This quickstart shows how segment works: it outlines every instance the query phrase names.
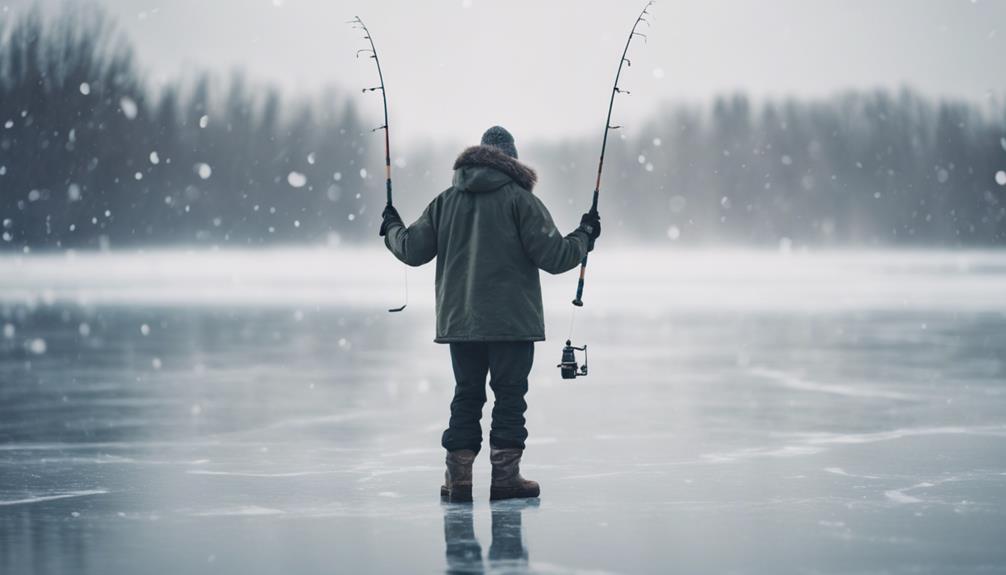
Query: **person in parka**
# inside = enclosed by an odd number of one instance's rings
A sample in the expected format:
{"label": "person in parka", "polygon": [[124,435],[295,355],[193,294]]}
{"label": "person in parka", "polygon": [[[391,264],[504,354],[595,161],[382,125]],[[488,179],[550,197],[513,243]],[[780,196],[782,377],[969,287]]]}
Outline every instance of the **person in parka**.
{"label": "person in parka", "polygon": [[432,200],[416,222],[406,227],[394,207],[386,206],[380,231],[390,252],[407,265],[420,266],[436,258],[436,342],[449,344],[456,384],[448,427],[442,435],[442,445],[447,451],[445,481],[440,495],[451,501],[472,501],[472,464],[482,445],[481,420],[487,373],[495,396],[490,435],[490,460],[492,465],[491,500],[540,496],[538,483],[522,478],[518,470],[527,437],[524,417],[529,373],[533,364],[534,342],[545,340],[539,269],[556,275],[575,268],[601,234],[597,212],[584,214],[579,227],[562,237],[543,202],[532,193],[537,180],[536,172],[519,161],[514,139],[506,129],[495,125],[484,133],[480,145],[468,148],[456,159],[452,186]]}

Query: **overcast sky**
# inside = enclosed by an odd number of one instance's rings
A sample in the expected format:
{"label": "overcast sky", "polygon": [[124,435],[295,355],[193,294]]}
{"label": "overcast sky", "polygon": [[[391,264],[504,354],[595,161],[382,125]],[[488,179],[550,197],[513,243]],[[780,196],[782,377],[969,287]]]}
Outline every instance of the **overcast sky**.
{"label": "overcast sky", "polygon": [[[395,138],[404,141],[471,141],[493,122],[510,127],[520,141],[535,138],[557,139],[602,131],[609,92],[624,39],[642,3],[623,0],[459,0],[100,0],[138,49],[139,60],[153,82],[168,80],[202,69],[224,72],[241,67],[256,81],[278,83],[290,92],[311,91],[332,83],[351,89],[363,112],[380,124],[379,96],[360,94],[358,88],[373,85],[377,75],[368,59],[354,60],[354,50],[364,44],[344,22],[358,13],[371,27],[384,65]],[[932,95],[949,95],[978,101],[1006,93],[1003,59],[1006,50],[1006,0],[663,0],[654,7],[655,19],[648,44],[638,43],[630,52],[633,64],[622,84],[633,93],[617,102],[615,120],[630,132],[665,99],[702,102],[719,93],[743,89],[755,96],[819,96],[843,89],[912,86]],[[4,18],[31,5],[34,0],[0,0]],[[60,0],[41,0],[49,8]]]}

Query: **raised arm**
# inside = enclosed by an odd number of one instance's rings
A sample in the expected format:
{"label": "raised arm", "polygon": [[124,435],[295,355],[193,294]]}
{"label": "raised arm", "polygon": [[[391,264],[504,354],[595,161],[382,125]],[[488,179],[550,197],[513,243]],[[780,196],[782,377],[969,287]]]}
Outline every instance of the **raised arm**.
{"label": "raised arm", "polygon": [[580,227],[564,237],[558,231],[549,212],[541,200],[529,192],[521,192],[516,197],[517,222],[524,251],[536,266],[551,274],[563,273],[576,267],[587,252],[590,238],[587,232]]}
{"label": "raised arm", "polygon": [[385,245],[399,260],[410,266],[420,266],[432,260],[437,254],[437,235],[434,223],[434,212],[436,199],[424,211],[417,221],[407,227],[402,222],[395,211],[395,218],[386,218],[386,222],[384,229]]}

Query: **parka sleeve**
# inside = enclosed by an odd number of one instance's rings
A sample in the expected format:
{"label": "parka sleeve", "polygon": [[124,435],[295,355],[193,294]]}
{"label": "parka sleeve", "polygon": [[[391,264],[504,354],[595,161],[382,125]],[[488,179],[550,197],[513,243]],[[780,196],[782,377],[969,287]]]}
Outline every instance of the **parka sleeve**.
{"label": "parka sleeve", "polygon": [[402,224],[394,224],[387,230],[385,238],[385,245],[400,261],[410,266],[417,267],[429,262],[437,255],[437,234],[434,222],[434,215],[436,200],[427,206],[420,218],[407,228]]}
{"label": "parka sleeve", "polygon": [[577,266],[587,252],[588,238],[586,233],[578,229],[563,237],[559,232],[543,202],[539,198],[528,192],[519,192],[517,196],[516,204],[518,229],[525,253],[537,267],[551,274],[559,274],[570,270]]}

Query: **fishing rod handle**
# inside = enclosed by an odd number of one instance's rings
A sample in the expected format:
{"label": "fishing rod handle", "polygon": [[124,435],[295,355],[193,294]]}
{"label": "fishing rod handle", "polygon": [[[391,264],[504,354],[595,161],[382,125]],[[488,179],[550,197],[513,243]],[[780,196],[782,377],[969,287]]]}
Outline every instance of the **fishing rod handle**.
{"label": "fishing rod handle", "polygon": [[582,297],[584,288],[585,272],[587,264],[588,256],[584,255],[583,259],[581,260],[579,276],[575,299],[572,302],[573,306],[582,307],[583,305]]}

